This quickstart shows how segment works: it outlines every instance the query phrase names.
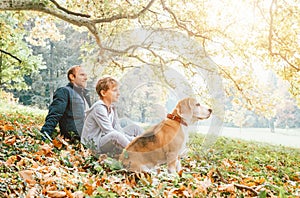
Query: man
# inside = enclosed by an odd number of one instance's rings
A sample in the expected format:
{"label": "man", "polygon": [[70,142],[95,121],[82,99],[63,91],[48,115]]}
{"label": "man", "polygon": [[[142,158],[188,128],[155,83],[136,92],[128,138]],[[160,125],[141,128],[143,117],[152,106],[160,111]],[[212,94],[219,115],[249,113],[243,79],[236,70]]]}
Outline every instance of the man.
{"label": "man", "polygon": [[41,132],[44,138],[42,139],[47,139],[51,140],[51,136],[57,125],[59,122],[60,134],[72,142],[80,139],[81,134],[84,122],[85,112],[91,105],[89,96],[87,90],[85,89],[87,85],[87,75],[84,70],[80,65],[74,65],[68,70],[67,75],[69,82],[66,86],[58,88],[54,94],[53,101],[49,107],[49,111],[46,117],[44,126],[42,127]]}
{"label": "man", "polygon": [[118,82],[114,79],[110,77],[104,77],[99,80],[96,86],[96,91],[99,96],[99,100],[86,112],[86,117],[81,137],[81,141],[84,145],[93,150],[96,155],[105,153],[112,157],[116,156],[129,144],[132,139],[143,132],[142,128],[136,125],[129,125],[123,128],[120,127],[119,121],[116,109],[113,103],[117,102],[120,95],[119,90],[119,86]]}

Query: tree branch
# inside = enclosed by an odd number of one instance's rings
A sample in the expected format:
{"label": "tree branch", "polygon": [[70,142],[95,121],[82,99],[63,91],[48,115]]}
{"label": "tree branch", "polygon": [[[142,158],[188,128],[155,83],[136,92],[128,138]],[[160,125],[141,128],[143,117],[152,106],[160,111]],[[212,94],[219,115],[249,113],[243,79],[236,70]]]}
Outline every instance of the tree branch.
{"label": "tree branch", "polygon": [[[250,187],[243,185],[235,183],[233,183],[234,186],[239,189],[245,189],[250,191],[254,193],[256,197],[259,193],[256,191],[256,190]],[[229,184],[229,182],[223,178],[222,174],[221,173],[218,169],[219,168],[216,168],[216,172],[218,176],[219,176],[221,181],[224,183]]]}
{"label": "tree branch", "polygon": [[256,197],[259,193],[256,191],[256,190],[250,187],[243,185],[234,183],[234,185],[236,188],[249,190],[250,191],[254,193]]}
{"label": "tree branch", "polygon": [[229,73],[225,71],[222,67],[218,66],[221,71],[222,72],[226,75],[224,76],[228,76],[226,77],[229,78],[234,84],[237,90],[242,94],[243,98],[245,98],[247,102],[251,105],[252,105],[252,103],[250,99],[246,96],[242,87],[241,88],[235,79],[233,79],[233,78]]}
{"label": "tree branch", "polygon": [[300,71],[300,68],[293,64],[284,56],[280,53],[276,54],[274,53],[271,55],[279,55],[289,66],[293,68],[298,72]]}
{"label": "tree branch", "polygon": [[[101,23],[105,23],[112,22],[116,20],[125,19],[136,19],[147,11],[153,4],[156,0],[151,0],[143,9],[136,13],[130,15],[126,14],[118,14],[108,18],[98,19],[90,19],[89,15],[73,12],[64,8],[58,4],[55,0],[45,1],[40,1],[26,0],[20,1],[8,0],[0,2],[0,10],[25,10],[43,12],[51,15],[68,22],[79,27],[84,26],[95,36],[96,42],[102,51],[107,49],[102,46],[100,35],[97,29],[96,24]],[[49,2],[53,3],[55,6],[55,8],[49,6]],[[114,52],[120,53],[118,50]]]}
{"label": "tree branch", "polygon": [[183,29],[189,34],[187,35],[198,37],[205,39],[209,39],[209,38],[200,34],[195,33],[188,29],[186,25],[186,24],[183,23],[178,19],[173,11],[165,5],[165,0],[161,0],[161,3],[164,10],[165,10],[172,16],[175,21],[175,22],[179,28]]}
{"label": "tree branch", "polygon": [[145,7],[140,11],[137,13],[131,15],[125,14],[121,14],[115,15],[109,18],[97,19],[92,20],[91,22],[94,23],[107,23],[122,19],[135,19],[142,15],[144,13],[148,10],[149,10],[149,9],[155,1],[156,0],[151,0],[146,7]]}
{"label": "tree branch", "polygon": [[270,21],[269,34],[268,39],[269,43],[267,44],[269,44],[268,48],[269,48],[270,53],[272,53],[272,41],[273,33],[272,35],[273,31],[273,9],[274,1],[275,1],[277,0],[272,0],[269,11],[270,17]]}
{"label": "tree branch", "polygon": [[[293,68],[298,72],[300,71],[300,68],[293,64],[284,56],[279,52],[280,53],[275,53],[273,50],[273,32],[274,32],[273,27],[274,20],[273,13],[273,8],[274,6],[277,2],[277,0],[272,0],[269,10],[270,20],[269,34],[268,39],[268,49],[270,53],[271,56],[278,56],[282,58],[289,66]],[[274,8],[277,9],[277,8],[278,7]]]}
{"label": "tree branch", "polygon": [[77,16],[85,17],[90,18],[91,16],[86,14],[78,13],[71,11],[65,8],[64,8],[58,4],[55,0],[50,0],[58,9],[62,10],[68,14],[74,15]]}
{"label": "tree branch", "polygon": [[13,58],[19,61],[19,63],[22,63],[22,60],[21,60],[17,57],[8,52],[5,51],[0,49],[0,53],[1,52],[7,55],[8,55]]}

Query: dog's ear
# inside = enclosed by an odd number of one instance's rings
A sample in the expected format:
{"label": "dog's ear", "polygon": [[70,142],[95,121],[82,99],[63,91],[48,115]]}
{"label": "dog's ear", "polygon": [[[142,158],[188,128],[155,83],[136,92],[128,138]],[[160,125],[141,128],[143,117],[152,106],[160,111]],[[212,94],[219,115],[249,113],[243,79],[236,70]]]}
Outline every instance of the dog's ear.
{"label": "dog's ear", "polygon": [[195,108],[197,101],[195,98],[188,98],[190,108],[193,110]]}
{"label": "dog's ear", "polygon": [[193,109],[195,105],[196,101],[194,98],[186,98],[180,101],[179,102],[177,106],[177,111],[180,117],[184,118],[186,120],[190,120],[192,118],[193,114]]}

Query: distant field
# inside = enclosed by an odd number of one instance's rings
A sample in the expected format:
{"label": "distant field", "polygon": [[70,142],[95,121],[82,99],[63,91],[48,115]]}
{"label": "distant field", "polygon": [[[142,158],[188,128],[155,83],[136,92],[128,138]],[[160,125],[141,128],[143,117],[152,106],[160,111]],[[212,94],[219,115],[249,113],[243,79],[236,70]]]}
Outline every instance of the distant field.
{"label": "distant field", "polygon": [[[220,133],[219,135],[221,136],[252,141],[262,142],[277,145],[287,146],[289,147],[300,148],[300,129],[280,129],[276,128],[274,133],[271,133],[269,128],[238,128],[224,127]],[[191,129],[191,131],[197,131],[203,134],[206,134],[208,130],[208,126],[196,126]]]}
{"label": "distant field", "polygon": [[41,115],[46,116],[48,111],[48,110],[37,108],[39,107],[26,106],[11,102],[10,102],[3,100],[0,97],[0,113],[8,113],[17,112],[28,113],[32,113]]}

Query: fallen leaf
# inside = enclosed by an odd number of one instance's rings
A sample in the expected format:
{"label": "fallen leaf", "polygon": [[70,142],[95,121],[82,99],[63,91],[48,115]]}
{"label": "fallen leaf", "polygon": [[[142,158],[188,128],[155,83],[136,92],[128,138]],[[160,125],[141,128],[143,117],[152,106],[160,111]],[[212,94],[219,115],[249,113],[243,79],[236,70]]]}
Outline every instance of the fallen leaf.
{"label": "fallen leaf", "polygon": [[33,177],[33,171],[31,170],[24,170],[19,172],[20,176],[24,179],[32,179]]}
{"label": "fallen leaf", "polygon": [[19,174],[28,184],[34,185],[36,182],[33,177],[33,173],[35,173],[31,170],[22,170],[24,171],[20,171]]}
{"label": "fallen leaf", "polygon": [[36,161],[32,160],[31,159],[32,167],[30,167],[35,169],[39,167],[38,163]]}
{"label": "fallen leaf", "polygon": [[220,191],[233,193],[234,191],[235,193],[235,189],[234,184],[228,184],[224,185],[218,186],[218,190]]}
{"label": "fallen leaf", "polygon": [[56,140],[62,142],[60,143],[68,147],[69,145],[69,143],[65,141],[63,136],[62,135],[58,135],[56,138]]}
{"label": "fallen leaf", "polygon": [[70,191],[66,188],[64,188],[64,192],[65,191],[68,198],[73,198],[73,194],[70,192],[72,191]]}
{"label": "fallen leaf", "polygon": [[6,131],[14,130],[14,126],[6,124],[6,125],[3,126],[3,130]]}
{"label": "fallen leaf", "polygon": [[51,176],[51,174],[46,174],[42,177],[44,178],[39,182],[43,185],[48,185],[53,183],[59,178]]}
{"label": "fallen leaf", "polygon": [[26,166],[26,158],[21,158],[17,163],[16,165],[22,167],[22,166]]}
{"label": "fallen leaf", "polygon": [[72,194],[73,198],[84,198],[85,194],[81,191],[77,191]]}
{"label": "fallen leaf", "polygon": [[265,167],[269,170],[273,171],[277,171],[277,168],[273,166],[269,165],[268,165]]}
{"label": "fallen leaf", "polygon": [[63,144],[62,143],[62,142],[57,139],[54,139],[52,142],[55,147],[59,149],[61,149]]}
{"label": "fallen leaf", "polygon": [[87,183],[84,185],[86,189],[85,192],[86,194],[91,195],[93,192],[93,186]]}
{"label": "fallen leaf", "polygon": [[185,186],[181,186],[180,188],[175,188],[173,189],[168,193],[176,195],[180,197],[188,197],[189,195],[189,194]]}
{"label": "fallen leaf", "polygon": [[264,183],[265,182],[265,178],[262,177],[260,178],[255,179],[255,183],[259,184],[260,185]]}
{"label": "fallen leaf", "polygon": [[63,191],[47,191],[47,195],[50,197],[56,198],[65,197],[67,193]]}
{"label": "fallen leaf", "polygon": [[52,148],[47,144],[43,144],[45,145],[40,146],[40,149],[37,153],[41,155],[45,155],[52,154]]}
{"label": "fallen leaf", "polygon": [[211,180],[207,177],[202,181],[200,181],[200,185],[198,185],[197,191],[198,191],[202,192],[207,193],[207,190],[212,184]]}
{"label": "fallen leaf", "polygon": [[14,164],[17,159],[17,156],[10,156],[6,161],[7,166],[8,165],[10,165]]}
{"label": "fallen leaf", "polygon": [[234,161],[233,163],[230,159],[224,159],[222,162],[223,165],[228,168],[233,166],[234,165]]}
{"label": "fallen leaf", "polygon": [[29,189],[27,194],[26,197],[27,198],[31,198],[36,197],[37,193],[37,189],[38,188],[34,187]]}
{"label": "fallen leaf", "polygon": [[13,145],[16,141],[16,136],[11,136],[6,138],[5,137],[4,143],[9,145]]}

